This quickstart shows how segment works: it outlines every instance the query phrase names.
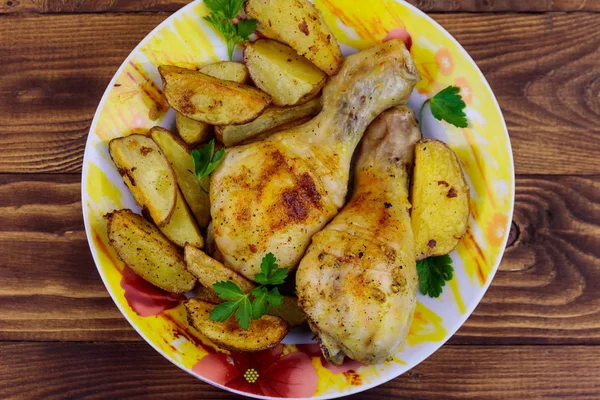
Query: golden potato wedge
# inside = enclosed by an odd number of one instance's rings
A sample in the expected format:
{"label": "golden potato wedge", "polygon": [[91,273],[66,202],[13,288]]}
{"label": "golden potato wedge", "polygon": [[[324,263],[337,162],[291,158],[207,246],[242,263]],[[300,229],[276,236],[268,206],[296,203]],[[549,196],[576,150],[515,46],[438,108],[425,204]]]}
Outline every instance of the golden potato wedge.
{"label": "golden potato wedge", "polygon": [[332,32],[325,22],[321,14],[309,0],[247,0],[245,7],[246,13],[260,23],[259,30],[263,35],[287,43],[299,54],[307,59],[330,76],[334,75],[341,66],[342,54],[339,46]]}
{"label": "golden potato wedge", "polygon": [[[169,162],[175,174],[177,182],[185,200],[189,206],[199,226],[203,228],[207,226],[210,220],[210,206],[209,195],[200,186],[194,171],[193,161],[189,150],[185,144],[181,142],[177,136],[164,128],[159,127],[155,127],[150,130],[152,138],[158,145]],[[209,177],[206,177],[202,182],[205,188],[209,189]]]}
{"label": "golden potato wedge", "polygon": [[276,41],[268,39],[261,39],[246,46],[244,52],[244,57],[251,77],[257,87],[270,95],[275,105],[284,106],[299,104],[317,95],[326,82],[327,75],[314,65],[303,57],[298,55],[292,48]]}
{"label": "golden potato wedge", "polygon": [[288,296],[283,296],[283,300],[281,306],[277,307],[269,306],[268,314],[282,318],[289,326],[291,328],[301,325],[306,322],[306,314],[302,311],[298,305],[298,300],[296,297]]}
{"label": "golden potato wedge", "polygon": [[215,136],[227,147],[236,145],[260,135],[261,133],[266,132],[288,123],[307,117],[312,117],[318,114],[322,108],[320,98],[315,98],[303,104],[290,107],[269,106],[260,116],[250,123],[238,125],[219,126],[215,128]]}
{"label": "golden potato wedge", "polygon": [[203,248],[204,242],[202,235],[194,218],[180,190],[177,190],[177,196],[176,207],[169,221],[166,225],[159,228],[163,234],[175,244],[180,247],[184,247],[188,243],[199,248]]}
{"label": "golden potato wedge", "polygon": [[200,72],[173,66],[160,66],[159,69],[162,79],[166,98],[171,107],[185,116],[209,124],[218,125],[239,124],[248,122],[258,117],[271,102],[270,96],[255,88],[233,82],[215,78]]}
{"label": "golden potato wedge", "polygon": [[[207,141],[212,133],[212,126],[199,121],[196,121],[177,112],[176,115],[176,125],[179,135],[187,145],[194,146]],[[200,68],[200,72],[216,78],[244,84],[249,81],[249,74],[248,70],[244,64],[230,61],[224,61],[206,65]]]}
{"label": "golden potato wedge", "polygon": [[416,254],[418,260],[433,256],[438,256],[447,254],[455,248],[466,232],[469,215],[469,200],[470,192],[461,168],[461,164],[454,152],[443,142],[433,139],[423,139],[417,145],[415,151],[415,163],[412,182],[411,199],[412,208],[411,219],[416,245]]}
{"label": "golden potato wedge", "polygon": [[250,78],[248,68],[242,63],[227,61],[221,61],[214,63],[208,64],[200,68],[200,72],[213,77],[224,80],[236,82],[242,84],[248,83]]}
{"label": "golden potato wedge", "polygon": [[108,221],[107,231],[110,245],[116,250],[118,257],[144,279],[158,287],[173,293],[184,293],[190,291],[194,286],[197,280],[186,270],[184,260],[178,248],[174,245],[153,225],[141,216],[134,213],[130,210],[125,209],[109,213],[105,217]]}
{"label": "golden potato wedge", "polygon": [[176,207],[177,195],[177,184],[175,174],[169,163],[156,143],[149,137],[138,134],[111,140],[109,144],[109,153],[124,181],[130,190],[135,200],[142,208],[146,209],[151,218],[159,227],[167,225]]}
{"label": "golden potato wedge", "polygon": [[187,144],[191,146],[194,146],[208,141],[213,131],[213,126],[202,122],[191,119],[176,111],[176,119],[175,119],[177,131],[182,140]]}
{"label": "golden potato wedge", "polygon": [[243,145],[251,143],[258,141],[264,140],[275,133],[283,131],[302,125],[310,120],[314,117],[303,117],[303,118],[293,121],[287,123],[276,127],[267,131],[261,133],[257,136],[252,137],[245,140],[239,143],[239,145]]}
{"label": "golden potato wedge", "polygon": [[184,256],[188,271],[193,275],[196,276],[201,284],[211,290],[213,290],[213,284],[222,281],[226,281],[230,280],[237,284],[244,293],[248,293],[256,287],[254,284],[244,277],[226,267],[221,263],[208,256],[202,251],[190,245],[185,246]]}
{"label": "golden potato wedge", "polygon": [[225,301],[221,300],[215,292],[199,284],[193,289],[197,299],[207,302],[215,304],[219,304]]}
{"label": "golden potato wedge", "polygon": [[233,316],[225,322],[216,322],[210,320],[210,313],[215,305],[198,299],[189,299],[185,304],[188,316],[188,322],[211,341],[220,347],[231,351],[244,352],[255,352],[265,350],[275,346],[281,342],[288,332],[288,324],[280,318],[274,316],[266,315],[257,320],[252,320],[248,330],[243,330]]}

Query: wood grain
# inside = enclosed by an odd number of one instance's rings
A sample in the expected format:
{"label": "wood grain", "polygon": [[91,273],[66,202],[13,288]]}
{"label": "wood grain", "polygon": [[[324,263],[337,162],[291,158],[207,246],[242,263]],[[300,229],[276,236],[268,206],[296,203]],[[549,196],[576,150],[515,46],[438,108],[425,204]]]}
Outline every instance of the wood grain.
{"label": "wood grain", "polygon": [[[435,14],[435,18],[452,32],[479,64],[497,95],[507,121],[515,155],[517,174],[600,174],[600,91],[600,14],[582,14],[564,15],[499,15]],[[0,119],[0,147],[4,150],[0,162],[0,172],[80,172],[86,136],[95,110],[106,86],[122,61],[141,39],[168,15],[118,15],[72,15],[18,16],[0,16],[0,37],[11,37],[0,42],[0,53],[4,55],[0,68]],[[578,45],[561,46],[561,40]],[[565,144],[565,138],[578,138]]]}
{"label": "wood grain", "polygon": [[[201,398],[206,400],[240,398],[198,380],[171,364],[146,344],[54,343],[0,343],[0,397],[14,399],[54,399],[75,398],[98,399],[116,398],[173,399]],[[348,398],[369,400],[382,399],[470,399],[545,398],[551,396],[555,398],[598,398],[598,385],[600,348],[584,346],[458,346],[446,345],[425,361],[404,375],[381,386]],[[568,380],[566,373],[576,378]]]}
{"label": "wood grain", "polygon": [[[507,251],[492,286],[474,313],[450,342],[456,344],[600,344],[600,176],[581,177],[563,176],[522,176],[517,178],[517,190],[514,222],[519,233],[514,243]],[[84,232],[80,203],[80,175],[0,175],[0,280],[0,303],[11,307],[0,307],[0,340],[41,340],[108,341],[141,340],[120,314],[102,284],[90,255]]]}
{"label": "wood grain", "polygon": [[[0,40],[0,50],[3,56],[0,72],[3,78],[0,82],[0,116],[3,121],[0,131],[0,147],[4,149],[0,162],[0,171],[11,172],[40,172],[45,171],[64,172],[80,170],[85,142],[95,109],[110,79],[126,56],[147,33],[163,20],[165,16],[142,16],[135,18],[89,15],[85,16],[36,16],[32,17],[10,16],[0,17],[0,38],[11,38],[11,40]],[[106,41],[104,45],[99,45],[99,41]]]}
{"label": "wood grain", "polygon": [[[0,13],[78,13],[101,12],[173,12],[190,2],[186,0],[86,0],[10,0],[0,3]],[[539,12],[562,11],[600,11],[600,2],[593,0],[531,0],[527,1],[519,0],[430,0],[406,0],[425,12]]]}
{"label": "wood grain", "polygon": [[519,233],[516,241],[507,250],[491,287],[474,313],[455,337],[454,343],[523,343],[523,338],[528,343],[600,343],[600,245],[600,176],[585,177],[567,176],[532,176],[517,178],[515,210],[513,221]]}
{"label": "wood grain", "polygon": [[95,268],[85,236],[80,198],[80,175],[0,175],[0,269],[0,303],[5,304],[0,312],[0,340],[101,340],[112,337],[116,340],[139,340],[139,337],[122,316],[109,296]]}

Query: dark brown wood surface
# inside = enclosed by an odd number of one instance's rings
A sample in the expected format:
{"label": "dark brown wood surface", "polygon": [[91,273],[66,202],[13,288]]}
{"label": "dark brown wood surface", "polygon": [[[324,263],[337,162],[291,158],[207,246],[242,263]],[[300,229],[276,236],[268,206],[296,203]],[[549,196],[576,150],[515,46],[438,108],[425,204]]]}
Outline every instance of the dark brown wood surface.
{"label": "dark brown wood surface", "polygon": [[[514,152],[517,176],[515,212],[510,244],[492,286],[473,315],[448,344],[409,373],[355,398],[367,399],[414,398],[600,398],[600,144],[600,0],[412,0],[414,4],[427,11],[462,43],[484,72],[498,98],[507,121]],[[234,397],[197,380],[177,369],[142,341],[117,310],[96,272],[84,234],[80,198],[80,174],[84,145],[93,115],[104,89],[124,58],[151,29],[188,1],[182,0],[14,0],[0,2],[0,321],[0,398],[30,399],[97,398],[179,398],[228,399]]]}

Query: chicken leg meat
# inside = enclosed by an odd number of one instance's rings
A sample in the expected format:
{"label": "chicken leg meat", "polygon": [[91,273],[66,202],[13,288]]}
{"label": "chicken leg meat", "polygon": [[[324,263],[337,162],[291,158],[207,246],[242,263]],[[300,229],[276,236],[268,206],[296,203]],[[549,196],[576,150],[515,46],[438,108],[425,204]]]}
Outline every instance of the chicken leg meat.
{"label": "chicken leg meat", "polygon": [[325,357],[333,364],[341,364],[346,356],[363,363],[374,364],[393,358],[407,334],[413,319],[418,282],[415,257],[415,246],[409,213],[408,182],[415,146],[421,135],[416,123],[413,111],[403,106],[386,111],[370,125],[361,145],[361,151],[357,162],[353,197],[340,213],[321,231],[313,236],[312,242],[298,268],[296,286],[300,306],[307,315],[310,327],[317,336]]}
{"label": "chicken leg meat", "polygon": [[401,40],[392,40],[347,57],[339,73],[328,82],[322,94],[323,110],[318,116],[304,124],[275,134],[263,141],[228,149],[223,160],[211,177],[210,195],[215,241],[227,265],[251,279],[260,271],[260,264],[264,255],[270,252],[274,254],[280,267],[295,268],[309,244],[312,236],[326,225],[343,206],[347,190],[351,157],[365,130],[377,115],[391,107],[407,103],[411,92],[420,78],[409,52]]}

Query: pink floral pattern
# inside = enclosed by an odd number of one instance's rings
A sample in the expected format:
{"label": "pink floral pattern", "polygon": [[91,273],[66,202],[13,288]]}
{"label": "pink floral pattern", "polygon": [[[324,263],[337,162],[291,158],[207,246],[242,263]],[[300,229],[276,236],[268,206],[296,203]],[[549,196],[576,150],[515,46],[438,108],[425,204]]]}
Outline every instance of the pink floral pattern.
{"label": "pink floral pattern", "polygon": [[141,317],[155,316],[166,310],[177,307],[181,302],[185,300],[185,296],[169,293],[147,282],[130,268],[126,266],[123,270],[120,285],[124,292],[124,296],[132,310]]}
{"label": "pink floral pattern", "polygon": [[256,353],[243,354],[239,353],[232,353],[228,355],[221,353],[210,354],[201,359],[192,369],[193,372],[209,380],[233,389],[254,394],[275,397],[310,397],[314,395],[317,389],[318,377],[309,357],[303,352],[292,353],[282,356],[283,346],[279,345],[271,349]]}

